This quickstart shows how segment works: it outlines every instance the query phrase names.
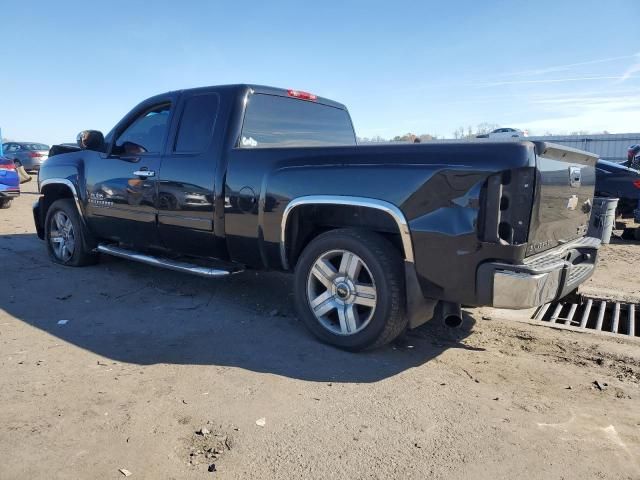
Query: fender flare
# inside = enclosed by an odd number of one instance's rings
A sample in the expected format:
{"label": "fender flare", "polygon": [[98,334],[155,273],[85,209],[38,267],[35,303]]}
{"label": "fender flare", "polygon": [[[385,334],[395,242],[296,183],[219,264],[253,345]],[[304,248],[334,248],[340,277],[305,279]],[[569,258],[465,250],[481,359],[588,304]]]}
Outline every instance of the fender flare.
{"label": "fender flare", "polygon": [[289,270],[290,266],[287,256],[286,243],[286,235],[288,218],[293,210],[302,205],[338,205],[353,206],[371,208],[382,211],[392,217],[398,227],[403,247],[405,260],[407,262],[414,263],[414,255],[411,237],[408,223],[403,213],[398,207],[387,201],[365,197],[330,195],[309,195],[295,198],[288,203],[284,211],[281,223],[280,244],[280,250],[282,266],[285,270]]}
{"label": "fender flare", "polygon": [[55,184],[65,185],[71,191],[77,210],[82,222],[86,224],[84,213],[76,187],[73,182],[67,179],[63,178],[51,178],[41,181],[38,189],[42,195],[42,191],[45,186]]}

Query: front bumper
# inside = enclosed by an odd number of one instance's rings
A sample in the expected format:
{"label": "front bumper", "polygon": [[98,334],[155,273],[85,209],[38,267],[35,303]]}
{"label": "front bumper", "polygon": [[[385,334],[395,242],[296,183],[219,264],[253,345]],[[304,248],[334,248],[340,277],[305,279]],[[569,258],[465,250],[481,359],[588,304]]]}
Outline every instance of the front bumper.
{"label": "front bumper", "polygon": [[597,252],[601,242],[599,238],[583,237],[555,248],[551,250],[525,259],[523,263],[515,265],[497,262],[482,263],[477,272],[477,290],[481,303],[498,308],[523,309],[535,307],[565,296],[574,290],[592,275],[595,267]]}

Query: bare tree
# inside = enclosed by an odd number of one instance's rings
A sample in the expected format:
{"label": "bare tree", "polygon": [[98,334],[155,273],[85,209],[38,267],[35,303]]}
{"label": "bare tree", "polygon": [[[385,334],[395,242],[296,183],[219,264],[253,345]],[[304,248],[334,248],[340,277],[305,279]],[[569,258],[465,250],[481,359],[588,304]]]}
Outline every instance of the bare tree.
{"label": "bare tree", "polygon": [[481,134],[487,134],[501,127],[500,126],[500,125],[494,123],[484,122],[479,124],[478,124],[476,128],[476,135]]}
{"label": "bare tree", "polygon": [[457,139],[461,139],[465,137],[464,130],[464,128],[462,127],[458,127],[453,133],[454,138]]}

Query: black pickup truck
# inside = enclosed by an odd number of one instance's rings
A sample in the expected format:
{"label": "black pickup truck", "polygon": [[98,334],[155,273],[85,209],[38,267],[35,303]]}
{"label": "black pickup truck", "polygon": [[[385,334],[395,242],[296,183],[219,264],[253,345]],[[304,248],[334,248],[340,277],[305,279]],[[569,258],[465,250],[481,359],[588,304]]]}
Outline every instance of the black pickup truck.
{"label": "black pickup truck", "polygon": [[551,144],[524,141],[494,142],[488,141],[357,146],[351,119],[344,105],[305,92],[250,85],[231,85],[175,91],[153,97],[137,105],[106,136],[90,130],[79,133],[78,146],[54,146],[39,173],[40,198],[33,208],[37,230],[53,261],[75,267],[95,262],[101,253],[208,277],[224,276],[250,268],[295,271],[295,302],[299,317],[319,339],[348,350],[378,347],[435,316],[454,326],[461,321],[460,304],[523,309],[570,294],[593,273],[599,240],[585,237],[594,187],[596,157],[589,153]]}

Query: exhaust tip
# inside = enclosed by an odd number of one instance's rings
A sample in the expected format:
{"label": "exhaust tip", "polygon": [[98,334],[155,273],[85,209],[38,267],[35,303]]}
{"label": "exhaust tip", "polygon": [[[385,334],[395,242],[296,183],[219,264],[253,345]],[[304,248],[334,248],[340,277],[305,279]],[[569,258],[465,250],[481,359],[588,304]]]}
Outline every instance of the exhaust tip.
{"label": "exhaust tip", "polygon": [[457,304],[449,302],[441,302],[441,317],[445,325],[450,328],[458,328],[463,324],[463,319],[460,304]]}
{"label": "exhaust tip", "polygon": [[460,316],[456,315],[449,315],[444,317],[444,323],[447,327],[452,328],[458,328],[462,325],[463,321],[463,320]]}

